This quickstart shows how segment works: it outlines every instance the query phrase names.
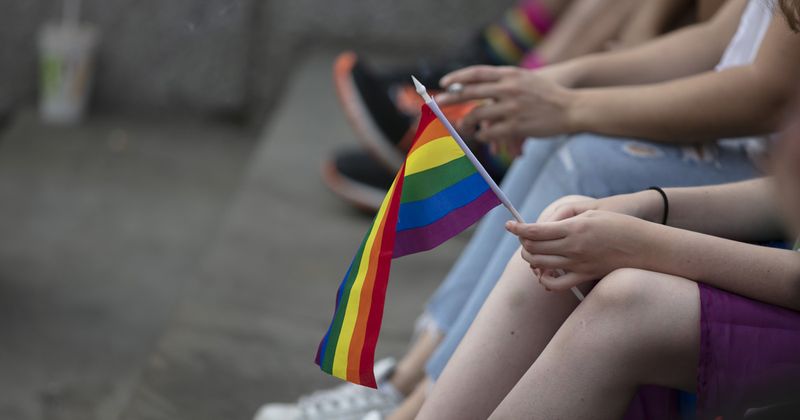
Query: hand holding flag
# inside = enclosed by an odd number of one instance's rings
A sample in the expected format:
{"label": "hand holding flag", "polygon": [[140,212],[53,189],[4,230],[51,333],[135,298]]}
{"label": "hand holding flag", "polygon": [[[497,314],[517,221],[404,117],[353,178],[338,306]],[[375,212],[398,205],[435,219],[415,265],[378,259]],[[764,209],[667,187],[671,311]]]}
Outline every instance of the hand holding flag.
{"label": "hand holding flag", "polygon": [[414,142],[403,165],[398,172],[370,228],[338,289],[333,319],[318,348],[316,362],[323,371],[345,380],[373,388],[377,386],[373,373],[374,353],[382,319],[386,289],[392,259],[406,255],[431,249],[451,238],[478,221],[484,214],[501,203],[507,207],[517,221],[523,222],[521,216],[471,152],[422,85],[414,78],[417,91],[425,100]]}

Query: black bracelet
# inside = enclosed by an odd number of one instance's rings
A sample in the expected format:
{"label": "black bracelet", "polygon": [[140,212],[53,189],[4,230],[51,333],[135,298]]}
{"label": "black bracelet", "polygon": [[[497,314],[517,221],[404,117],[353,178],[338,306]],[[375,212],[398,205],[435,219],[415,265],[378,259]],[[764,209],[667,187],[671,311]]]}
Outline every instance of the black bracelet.
{"label": "black bracelet", "polygon": [[669,203],[667,195],[663,189],[657,186],[653,186],[648,188],[648,190],[654,190],[658,192],[662,197],[664,205],[664,209],[662,221],[662,225],[667,225],[667,221],[669,212]]}

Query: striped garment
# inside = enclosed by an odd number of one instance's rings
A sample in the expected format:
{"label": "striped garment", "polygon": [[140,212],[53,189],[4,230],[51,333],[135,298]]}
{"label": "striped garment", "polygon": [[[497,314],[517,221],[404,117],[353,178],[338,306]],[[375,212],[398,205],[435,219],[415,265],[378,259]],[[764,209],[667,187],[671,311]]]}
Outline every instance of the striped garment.
{"label": "striped garment", "polygon": [[501,21],[490,25],[483,31],[483,38],[488,48],[487,50],[494,64],[519,65],[528,68],[537,68],[539,64],[534,67],[535,54],[530,55],[523,64],[523,58],[532,51],[535,45],[539,43],[550,30],[553,25],[552,17],[545,7],[537,0],[526,0],[520,2],[517,6],[508,10]]}
{"label": "striped garment", "polygon": [[322,370],[341,379],[373,388],[377,386],[373,373],[374,353],[382,318],[387,283],[392,258],[432,249],[469,227],[501,202],[428,106],[423,104],[420,123],[412,146],[404,164],[399,171],[382,204],[371,227],[358,250],[338,290],[333,320],[317,351],[316,362]]}

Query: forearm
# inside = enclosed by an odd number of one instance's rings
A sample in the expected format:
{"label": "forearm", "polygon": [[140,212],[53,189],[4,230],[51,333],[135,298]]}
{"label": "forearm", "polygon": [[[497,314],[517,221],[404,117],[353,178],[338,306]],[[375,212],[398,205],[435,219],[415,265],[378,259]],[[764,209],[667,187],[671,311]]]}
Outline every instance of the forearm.
{"label": "forearm", "polygon": [[761,76],[749,66],[708,73],[655,85],[573,90],[568,117],[572,132],[593,132],[607,135],[639,138],[670,143],[693,143],[727,137],[734,137],[770,133],[778,128],[781,111],[790,97],[791,90],[770,89]]}
{"label": "forearm", "polygon": [[[674,227],[731,239],[750,242],[774,240],[784,238],[785,230],[780,220],[779,210],[775,206],[775,194],[771,178],[761,178],[753,180],[735,183],[711,186],[665,189],[669,202],[669,213],[668,224]],[[655,213],[661,214],[663,203],[657,201]],[[661,200],[660,195],[656,200]]]}
{"label": "forearm", "polygon": [[693,2],[689,0],[660,0],[662,1],[641,2],[631,16],[619,35],[618,40],[621,46],[633,46],[655,37],[662,33],[669,26],[682,14],[688,12]]}
{"label": "forearm", "polygon": [[640,268],[679,276],[703,283],[757,300],[784,307],[800,310],[800,255],[792,251],[770,248],[733,241],[712,236],[658,225],[651,225],[648,233],[651,243],[657,244],[646,251]]}
{"label": "forearm", "polygon": [[618,33],[630,10],[638,0],[576,0],[571,3],[552,31],[547,36],[536,52],[539,57],[544,63],[551,64],[560,62],[590,53],[599,51]]}
{"label": "forearm", "polygon": [[734,0],[710,22],[693,25],[658,38],[636,47],[614,51],[589,55],[557,65],[558,71],[569,75],[570,86],[578,87],[616,86],[655,83],[687,76],[710,70],[717,64],[734,32],[743,7],[742,0]]}

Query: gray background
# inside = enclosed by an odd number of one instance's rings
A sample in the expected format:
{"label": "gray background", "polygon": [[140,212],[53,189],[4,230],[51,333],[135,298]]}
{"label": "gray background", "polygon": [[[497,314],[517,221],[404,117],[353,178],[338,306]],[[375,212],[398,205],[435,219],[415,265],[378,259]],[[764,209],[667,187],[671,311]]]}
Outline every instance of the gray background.
{"label": "gray background", "polygon": [[[69,128],[42,124],[35,113],[37,75],[35,33],[40,24],[59,15],[60,3],[53,0],[7,0],[0,15],[0,200],[0,420],[188,420],[249,419],[263,402],[293,400],[302,393],[339,383],[313,366],[313,354],[330,317],[335,290],[371,218],[349,208],[321,185],[318,167],[335,149],[358,146],[333,93],[330,68],[337,51],[355,47],[381,62],[410,61],[421,55],[435,56],[472,36],[476,26],[499,15],[508,1],[416,1],[94,0],[86,2],[85,20],[98,24],[103,34],[98,57],[97,78],[89,116],[83,124]],[[413,322],[465,242],[461,236],[432,251],[396,260],[393,269],[378,356],[401,355],[411,335]]]}
{"label": "gray background", "polygon": [[[405,54],[430,55],[463,42],[477,26],[497,16],[509,0],[494,2],[474,0],[410,1],[373,0],[86,0],[84,7],[84,19],[95,24],[102,31],[94,109],[148,113],[169,111],[224,118],[244,116],[259,121],[275,100],[299,54],[311,46],[349,46]],[[9,0],[4,3],[0,21],[0,111],[34,102],[36,90],[36,31],[41,22],[60,18],[61,2],[53,0]]]}

